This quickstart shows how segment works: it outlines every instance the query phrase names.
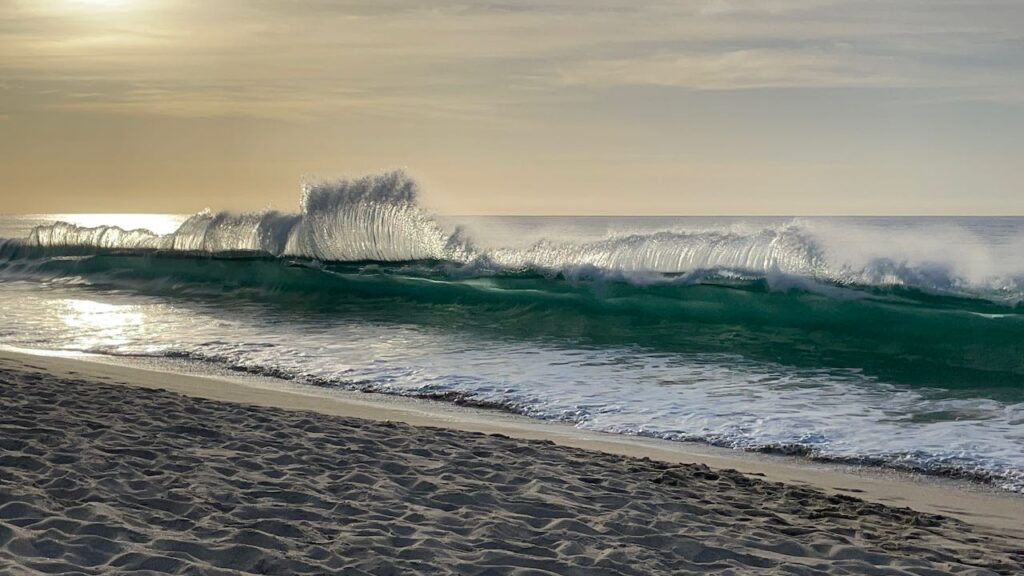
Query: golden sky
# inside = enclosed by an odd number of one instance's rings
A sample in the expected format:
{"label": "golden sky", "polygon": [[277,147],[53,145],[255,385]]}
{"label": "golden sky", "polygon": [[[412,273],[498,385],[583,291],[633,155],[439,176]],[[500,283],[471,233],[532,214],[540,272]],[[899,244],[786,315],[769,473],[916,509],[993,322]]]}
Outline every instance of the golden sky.
{"label": "golden sky", "polygon": [[295,209],[301,182],[404,168],[420,181],[429,206],[448,213],[585,214],[1024,214],[1024,3],[1014,0],[714,0],[655,2],[632,0],[510,0],[477,2],[388,0],[0,0],[0,212],[192,212],[202,209]]}

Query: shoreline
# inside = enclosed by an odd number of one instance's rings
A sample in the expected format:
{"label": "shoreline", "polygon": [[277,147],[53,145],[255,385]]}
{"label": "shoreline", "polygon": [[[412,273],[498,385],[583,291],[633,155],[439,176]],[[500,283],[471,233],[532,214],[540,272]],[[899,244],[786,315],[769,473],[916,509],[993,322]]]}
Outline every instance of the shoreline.
{"label": "shoreline", "polygon": [[114,373],[94,364],[5,356],[0,366],[0,573],[63,574],[155,573],[228,575],[247,574],[413,574],[642,576],[675,573],[904,576],[908,574],[1018,575],[1024,568],[1024,550],[1019,537],[945,516],[868,502],[861,498],[692,463],[677,464],[489,433],[324,414],[339,403],[323,397],[304,396],[322,406],[321,412],[214,400],[155,386],[124,385],[124,378],[163,380],[225,393],[228,382],[156,372]]}
{"label": "shoreline", "polygon": [[769,481],[818,489],[828,494],[851,496],[871,502],[949,517],[1007,536],[1024,538],[1024,497],[968,482],[927,476],[921,474],[850,465],[812,462],[794,457],[750,453],[705,445],[581,430],[567,424],[539,421],[523,416],[457,406],[448,403],[388,395],[325,389],[270,378],[201,373],[184,373],[168,366],[134,365],[111,358],[17,349],[0,348],[0,369],[31,371],[51,376],[170,391],[207,400],[344,417],[499,435],[525,440],[546,440],[558,445],[619,456],[643,458],[675,464],[699,463],[717,470],[733,470]]}

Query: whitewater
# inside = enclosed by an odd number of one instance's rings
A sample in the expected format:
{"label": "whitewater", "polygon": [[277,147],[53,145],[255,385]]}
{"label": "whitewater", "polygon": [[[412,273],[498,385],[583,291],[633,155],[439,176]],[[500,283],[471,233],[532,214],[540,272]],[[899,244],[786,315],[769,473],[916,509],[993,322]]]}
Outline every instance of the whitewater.
{"label": "whitewater", "polygon": [[1024,218],[442,217],[422,207],[416,182],[401,172],[306,185],[297,212],[205,212],[177,219],[163,232],[68,216],[0,217],[0,345],[170,359],[333,387],[430,398],[490,407],[606,432],[642,435],[969,478],[1011,491],[1024,491],[1024,225]]}

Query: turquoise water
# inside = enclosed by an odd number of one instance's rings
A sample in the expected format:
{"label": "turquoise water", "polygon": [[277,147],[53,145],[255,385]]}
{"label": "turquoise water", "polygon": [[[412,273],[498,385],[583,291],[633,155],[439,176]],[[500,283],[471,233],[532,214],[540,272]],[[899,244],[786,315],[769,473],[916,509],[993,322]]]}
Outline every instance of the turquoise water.
{"label": "turquoise water", "polygon": [[164,215],[0,216],[0,344],[120,355],[172,357],[329,386],[468,402],[610,432],[646,435],[969,477],[1024,492],[1024,218],[633,218],[436,217],[418,207],[414,183],[399,174],[312,187],[298,213]]}

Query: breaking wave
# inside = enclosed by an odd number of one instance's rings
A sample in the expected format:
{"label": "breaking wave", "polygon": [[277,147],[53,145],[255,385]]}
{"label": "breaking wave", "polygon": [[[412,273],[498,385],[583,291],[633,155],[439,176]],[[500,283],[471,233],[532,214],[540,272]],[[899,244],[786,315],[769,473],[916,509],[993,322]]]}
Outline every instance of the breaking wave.
{"label": "breaking wave", "polygon": [[551,237],[525,247],[478,248],[464,229],[445,225],[419,205],[417,184],[401,171],[305,186],[298,214],[273,211],[241,214],[205,211],[192,216],[171,234],[159,235],[146,230],[124,230],[115,226],[81,227],[62,222],[35,228],[27,239],[5,241],[0,250],[7,258],[94,254],[101,252],[170,252],[224,257],[258,255],[329,262],[387,262],[436,261],[449,263],[451,272],[462,275],[530,271],[551,275],[605,275],[614,280],[647,283],[687,276],[702,279],[709,273],[758,277],[784,289],[805,281],[830,285],[904,288],[987,299],[1015,306],[1024,295],[1024,266],[985,270],[964,266],[964,262],[985,262],[987,255],[969,254],[962,258],[949,258],[949,252],[928,254],[900,253],[901,247],[914,243],[905,239],[868,254],[844,254],[844,247],[808,223],[795,220],[777,226],[751,230],[675,230],[617,235],[594,241],[575,241]]}

